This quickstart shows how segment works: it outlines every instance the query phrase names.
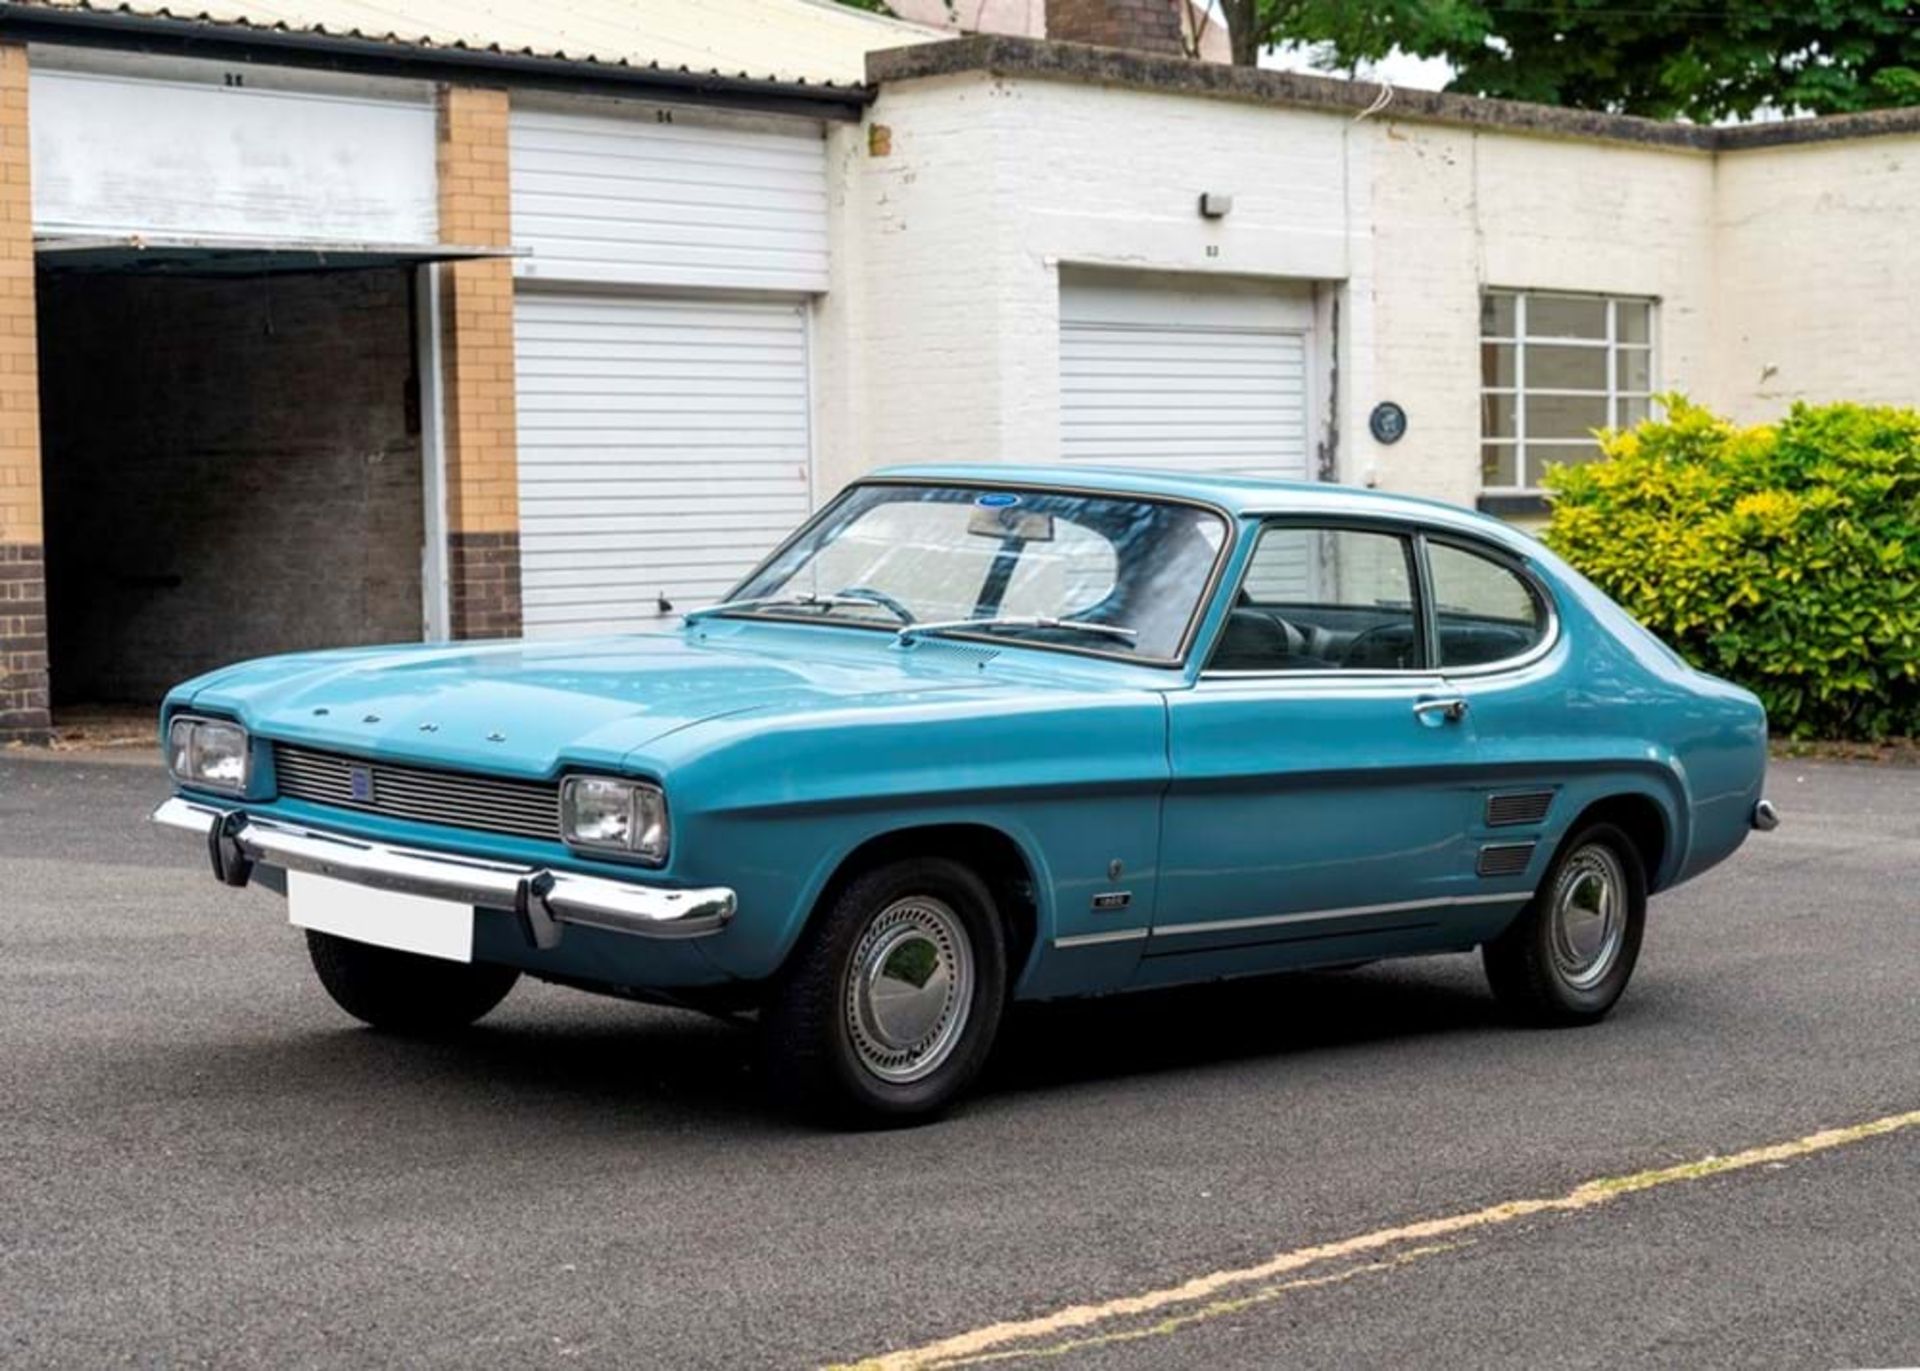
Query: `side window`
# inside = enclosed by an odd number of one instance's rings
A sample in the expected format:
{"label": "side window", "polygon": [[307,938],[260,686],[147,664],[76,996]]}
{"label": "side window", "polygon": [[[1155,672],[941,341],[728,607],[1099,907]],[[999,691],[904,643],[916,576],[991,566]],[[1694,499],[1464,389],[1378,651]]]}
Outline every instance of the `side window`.
{"label": "side window", "polygon": [[1441,669],[1492,664],[1523,655],[1544,640],[1548,624],[1547,609],[1531,582],[1498,561],[1450,544],[1429,541],[1428,552]]}
{"label": "side window", "polygon": [[1390,533],[1275,524],[1261,531],[1239,593],[1210,664],[1213,669],[1248,671],[1401,670],[1420,666],[1420,639],[1414,607],[1411,550],[1407,539]]}

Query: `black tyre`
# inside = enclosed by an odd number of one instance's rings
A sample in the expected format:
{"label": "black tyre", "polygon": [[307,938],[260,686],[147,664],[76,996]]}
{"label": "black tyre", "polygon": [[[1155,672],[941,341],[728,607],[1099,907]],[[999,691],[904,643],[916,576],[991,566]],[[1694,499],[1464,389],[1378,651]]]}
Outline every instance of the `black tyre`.
{"label": "black tyre", "polygon": [[948,859],[920,857],[879,867],[854,879],[813,922],[771,992],[761,1017],[763,1055],[769,1086],[778,1100],[803,1113],[854,1122],[907,1122],[933,1116],[952,1102],[975,1077],[993,1044],[1006,999],[1006,951],[1002,924],[988,887],[970,868]]}
{"label": "black tyre", "polygon": [[504,999],[519,978],[519,971],[498,965],[456,962],[378,947],[311,930],[307,932],[308,950],[322,986],[343,1010],[375,1028],[404,1034],[431,1035],[465,1027],[486,1014]]}
{"label": "black tyre", "polygon": [[1592,823],[1571,834],[1560,847],[1534,899],[1504,934],[1483,947],[1483,962],[1493,992],[1502,1005],[1523,1021],[1546,1025],[1569,1025],[1593,1022],[1605,1016],[1625,990],[1637,961],[1643,936],[1647,903],[1647,878],[1639,851],[1628,834],[1610,823]]}

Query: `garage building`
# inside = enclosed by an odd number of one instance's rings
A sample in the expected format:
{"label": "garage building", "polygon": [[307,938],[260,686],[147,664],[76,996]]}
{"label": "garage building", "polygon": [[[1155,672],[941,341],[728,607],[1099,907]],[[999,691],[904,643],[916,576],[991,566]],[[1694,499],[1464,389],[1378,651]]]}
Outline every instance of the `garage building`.
{"label": "garage building", "polygon": [[[488,7],[477,30],[364,36],[355,0],[319,0],[304,27],[239,9],[193,20],[86,4],[9,5],[0,17],[0,348],[0,736],[36,736],[70,703],[154,701],[170,683],[240,658],[313,646],[620,629],[719,594],[812,503],[810,303],[828,284],[826,126],[858,118],[865,52],[927,34],[874,16],[776,0],[720,0],[635,14],[589,54],[545,6]],[[711,71],[720,60],[753,62],[751,77]]]}
{"label": "garage building", "polygon": [[[1547,466],[1596,454],[1593,429],[1638,421],[1671,389],[1757,422],[1799,399],[1915,403],[1920,318],[1907,304],[1919,268],[1920,110],[1714,129],[1405,91],[1060,42],[947,35],[811,0],[667,0],[610,11],[584,2],[450,7],[406,34],[371,30],[364,0],[228,0],[199,19],[174,18],[155,1],[20,0],[0,7],[0,737],[37,737],[68,703],[153,700],[169,682],[247,655],[350,643],[637,630],[720,595],[807,512],[873,466],[929,459],[1157,465],[1382,486],[1534,520]],[[1114,0],[1098,31],[1124,37],[1131,7]]]}

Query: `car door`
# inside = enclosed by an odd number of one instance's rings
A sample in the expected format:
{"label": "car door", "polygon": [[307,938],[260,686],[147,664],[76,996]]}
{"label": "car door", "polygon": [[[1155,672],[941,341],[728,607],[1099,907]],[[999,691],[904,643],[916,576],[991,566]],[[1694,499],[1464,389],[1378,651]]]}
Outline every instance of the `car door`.
{"label": "car door", "polygon": [[1555,833],[1563,830],[1580,802],[1584,730],[1607,727],[1602,714],[1569,698],[1559,669],[1562,662],[1554,608],[1546,588],[1519,557],[1471,538],[1436,531],[1422,534],[1420,551],[1431,614],[1434,660],[1467,709],[1474,729],[1476,772],[1470,787],[1469,819],[1475,840],[1475,874],[1486,889],[1530,893],[1544,874]]}
{"label": "car door", "polygon": [[1162,879],[1141,978],[1151,983],[1280,966],[1361,959],[1445,943],[1449,908],[1474,897],[1469,826],[1473,722],[1434,665],[1414,532],[1388,525],[1287,522],[1263,525],[1209,661],[1190,689],[1168,694],[1171,780],[1163,811]]}

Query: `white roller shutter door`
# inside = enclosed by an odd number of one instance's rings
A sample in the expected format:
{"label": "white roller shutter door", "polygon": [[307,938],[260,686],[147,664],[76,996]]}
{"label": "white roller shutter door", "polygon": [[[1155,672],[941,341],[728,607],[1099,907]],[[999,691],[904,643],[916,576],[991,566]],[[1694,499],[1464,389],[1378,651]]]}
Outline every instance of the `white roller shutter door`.
{"label": "white roller shutter door", "polygon": [[106,62],[110,54],[36,49],[29,80],[33,219],[36,232],[49,236],[156,237],[427,245],[438,242],[434,106],[426,87],[277,70],[258,87],[233,83],[233,66],[208,62],[168,62],[168,80],[58,67],[54,63]]}
{"label": "white roller shutter door", "polygon": [[1305,294],[1137,285],[1102,276],[1098,280],[1062,283],[1060,352],[1061,454],[1065,462],[1241,474],[1303,480],[1311,475],[1308,367],[1311,307]]}
{"label": "white roller shutter door", "polygon": [[517,99],[510,124],[512,213],[515,242],[531,251],[514,268],[522,280],[630,283],[737,290],[824,291],[828,283],[828,182],[823,129],[815,121],[751,120],[708,113],[637,108],[593,113],[544,107]]}
{"label": "white roller shutter door", "polygon": [[522,289],[515,307],[524,623],[529,637],[617,631],[652,625],[664,617],[661,601],[681,610],[715,600],[809,512],[807,337],[803,304],[540,292]]}

